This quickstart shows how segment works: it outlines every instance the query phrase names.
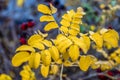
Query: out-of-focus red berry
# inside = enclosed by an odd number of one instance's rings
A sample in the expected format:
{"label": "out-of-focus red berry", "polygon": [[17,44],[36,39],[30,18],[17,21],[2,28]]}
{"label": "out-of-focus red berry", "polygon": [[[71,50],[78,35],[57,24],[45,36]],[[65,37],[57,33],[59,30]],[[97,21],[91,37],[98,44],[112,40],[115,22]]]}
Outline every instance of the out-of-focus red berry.
{"label": "out-of-focus red berry", "polygon": [[22,36],[19,40],[21,44],[26,44],[26,39],[23,37]]}
{"label": "out-of-focus red berry", "polygon": [[21,26],[21,30],[27,30],[28,26],[27,27],[27,23],[23,23]]}
{"label": "out-of-focus red berry", "polygon": [[108,29],[113,29],[111,25],[110,26],[109,24]]}
{"label": "out-of-focus red berry", "polygon": [[109,71],[106,73],[111,76],[113,76],[113,72]]}
{"label": "out-of-focus red berry", "polygon": [[98,78],[102,80],[105,80],[107,78],[103,75],[98,75]]}
{"label": "out-of-focus red berry", "polygon": [[100,68],[99,68],[95,71],[99,73],[102,72]]}
{"label": "out-of-focus red berry", "polygon": [[29,28],[32,28],[35,24],[35,22],[33,21],[28,21],[28,23],[27,24]]}

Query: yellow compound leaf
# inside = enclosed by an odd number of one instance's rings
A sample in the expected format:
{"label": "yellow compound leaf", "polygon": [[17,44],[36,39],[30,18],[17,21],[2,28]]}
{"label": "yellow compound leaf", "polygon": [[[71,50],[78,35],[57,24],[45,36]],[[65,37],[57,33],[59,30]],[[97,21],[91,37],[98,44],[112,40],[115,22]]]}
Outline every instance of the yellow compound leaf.
{"label": "yellow compound leaf", "polygon": [[40,22],[46,22],[44,21],[48,22],[51,21],[55,21],[53,16],[48,15],[44,15],[40,17]]}
{"label": "yellow compound leaf", "polygon": [[56,8],[51,4],[50,3],[50,7],[52,14],[53,14],[57,12],[57,8]]}
{"label": "yellow compound leaf", "polygon": [[60,58],[60,55],[58,49],[54,46],[53,46],[49,48],[50,53],[53,60],[56,61]]}
{"label": "yellow compound leaf", "polygon": [[18,51],[28,51],[35,52],[35,49],[32,47],[27,45],[23,45],[19,47],[16,49],[16,53]]}
{"label": "yellow compound leaf", "polygon": [[29,59],[29,64],[31,68],[37,69],[38,68],[40,64],[40,60],[41,56],[40,53],[31,53],[31,57]]}
{"label": "yellow compound leaf", "polygon": [[70,22],[72,19],[68,14],[65,14],[61,17],[64,19]]}
{"label": "yellow compound leaf", "polygon": [[62,19],[60,23],[62,26],[69,27],[70,26],[70,22],[64,19]]}
{"label": "yellow compound leaf", "polygon": [[30,56],[31,55],[27,52],[18,52],[17,55],[16,53],[14,57],[13,55],[12,61],[12,65],[16,67],[20,66],[21,64],[27,61],[28,61],[28,60]]}
{"label": "yellow compound leaf", "polygon": [[41,52],[41,55],[42,63],[46,66],[50,65],[51,61],[51,55],[49,51],[50,50],[45,50]]}
{"label": "yellow compound leaf", "polygon": [[46,78],[47,78],[47,77],[49,73],[49,66],[42,65],[40,71],[43,77]]}
{"label": "yellow compound leaf", "polygon": [[98,49],[102,48],[103,43],[103,39],[101,35],[98,33],[93,33],[90,37],[96,44]]}
{"label": "yellow compound leaf", "polygon": [[115,48],[118,47],[118,43],[119,37],[118,33],[114,30],[109,30],[109,31],[103,34],[103,40],[108,43],[112,45],[111,46]]}
{"label": "yellow compound leaf", "polygon": [[37,8],[38,11],[44,14],[51,14],[51,11],[48,6],[47,6],[43,4],[39,4]]}
{"label": "yellow compound leaf", "polygon": [[52,46],[52,42],[48,40],[44,40],[40,42],[43,43],[45,46],[50,47]]}
{"label": "yellow compound leaf", "polygon": [[90,66],[92,62],[92,58],[89,56],[81,56],[79,62],[79,66],[81,70],[86,71],[87,71]]}
{"label": "yellow compound leaf", "polygon": [[58,24],[55,22],[49,22],[44,28],[45,31],[50,31],[50,30],[58,28]]}
{"label": "yellow compound leaf", "polygon": [[76,61],[78,58],[80,53],[79,48],[77,45],[71,45],[69,49],[69,55],[72,60],[72,61]]}
{"label": "yellow compound leaf", "polygon": [[17,5],[18,7],[22,7],[24,2],[24,0],[17,0]]}
{"label": "yellow compound leaf", "polygon": [[50,70],[52,75],[53,73],[54,75],[57,74],[57,73],[59,69],[58,65],[51,65],[51,70]]}

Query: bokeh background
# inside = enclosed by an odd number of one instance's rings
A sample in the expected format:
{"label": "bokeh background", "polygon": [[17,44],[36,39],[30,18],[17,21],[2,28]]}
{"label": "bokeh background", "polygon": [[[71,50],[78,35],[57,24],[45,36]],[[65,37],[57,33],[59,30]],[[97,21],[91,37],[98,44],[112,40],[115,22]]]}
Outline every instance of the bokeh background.
{"label": "bokeh background", "polygon": [[[103,27],[117,30],[120,34],[120,0],[24,0],[24,3],[21,5],[17,5],[17,0],[0,0],[0,74],[3,73],[5,73],[9,75],[14,79],[12,80],[21,80],[20,76],[19,75],[19,71],[21,70],[22,66],[21,66],[18,68],[13,67],[11,64],[11,59],[12,57],[15,53],[15,49],[22,44],[25,44],[28,37],[34,33],[35,31],[40,30],[43,32],[45,32],[43,29],[43,28],[45,24],[44,24],[39,21],[39,17],[41,16],[41,13],[37,11],[37,5],[40,4],[44,4],[49,5],[49,3],[52,3],[58,10],[56,14],[54,16],[58,23],[61,19],[61,16],[68,10],[72,9],[76,10],[77,7],[82,7],[86,13],[86,14],[83,19],[83,23],[80,28],[81,32],[85,33],[91,30],[95,31]],[[89,71],[85,72],[80,71],[78,67],[71,67],[69,68],[64,68],[64,79],[62,80],[111,80],[110,78],[102,76],[98,76],[97,74],[102,71],[96,70],[92,70],[90,69]],[[49,78],[45,79],[40,75],[36,75],[37,79],[38,80],[59,80],[59,75],[53,76],[51,75]],[[120,76],[120,74],[115,72],[115,70],[111,70],[114,72],[115,76]],[[26,27],[25,26],[26,23],[33,26],[28,28]],[[57,32],[49,32],[53,34],[50,35],[50,37],[55,36],[53,35]],[[118,79],[119,80],[120,80],[120,78]]]}

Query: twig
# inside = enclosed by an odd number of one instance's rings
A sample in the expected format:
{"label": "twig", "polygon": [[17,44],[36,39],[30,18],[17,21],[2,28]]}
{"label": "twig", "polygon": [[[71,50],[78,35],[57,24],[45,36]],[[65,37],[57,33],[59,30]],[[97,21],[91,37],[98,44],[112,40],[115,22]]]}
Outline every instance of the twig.
{"label": "twig", "polygon": [[62,80],[63,68],[63,63],[61,66],[60,78],[60,80]]}

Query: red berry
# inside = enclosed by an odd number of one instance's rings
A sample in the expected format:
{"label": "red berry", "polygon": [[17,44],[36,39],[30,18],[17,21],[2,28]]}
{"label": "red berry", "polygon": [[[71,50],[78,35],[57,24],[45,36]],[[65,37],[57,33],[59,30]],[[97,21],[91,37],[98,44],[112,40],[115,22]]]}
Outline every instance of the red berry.
{"label": "red berry", "polygon": [[29,28],[32,28],[35,24],[35,22],[31,21],[30,22],[29,20],[27,24]]}
{"label": "red berry", "polygon": [[110,71],[108,71],[107,74],[111,76],[113,76],[113,73]]}
{"label": "red berry", "polygon": [[28,27],[26,23],[23,23],[21,26],[21,30],[27,30]]}
{"label": "red berry", "polygon": [[26,39],[22,37],[19,39],[19,40],[21,44],[26,44]]}
{"label": "red berry", "polygon": [[107,78],[103,75],[98,75],[99,79],[104,80]]}
{"label": "red berry", "polygon": [[99,67],[96,71],[99,73],[102,72],[100,68]]}
{"label": "red berry", "polygon": [[108,29],[113,29],[111,25],[110,26],[109,24]]}

